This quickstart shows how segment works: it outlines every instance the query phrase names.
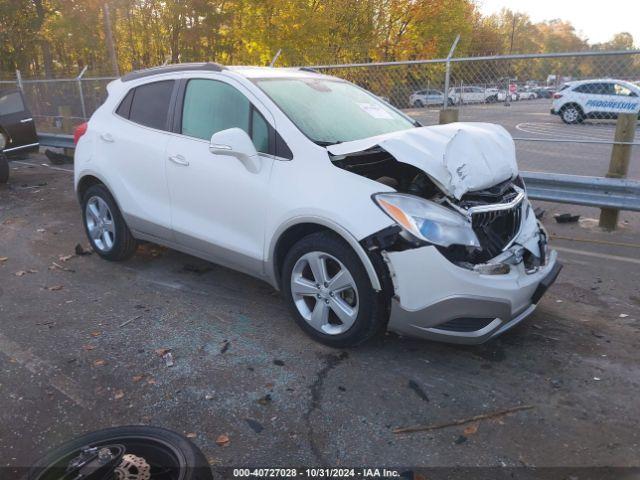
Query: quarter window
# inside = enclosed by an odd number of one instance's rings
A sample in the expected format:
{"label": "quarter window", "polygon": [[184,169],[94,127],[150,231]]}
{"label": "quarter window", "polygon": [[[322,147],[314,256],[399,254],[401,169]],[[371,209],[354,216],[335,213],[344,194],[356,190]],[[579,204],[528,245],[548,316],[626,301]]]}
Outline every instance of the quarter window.
{"label": "quarter window", "polygon": [[[151,83],[139,86],[134,89],[132,96],[128,118],[132,121],[153,128],[163,130],[167,130],[167,121],[173,88],[175,82],[172,80]],[[129,94],[125,98],[116,112],[126,118],[126,110]]]}
{"label": "quarter window", "polygon": [[615,95],[623,96],[627,96],[631,97],[632,96],[636,96],[633,91],[630,90],[630,89],[623,85],[619,84],[614,84]]}

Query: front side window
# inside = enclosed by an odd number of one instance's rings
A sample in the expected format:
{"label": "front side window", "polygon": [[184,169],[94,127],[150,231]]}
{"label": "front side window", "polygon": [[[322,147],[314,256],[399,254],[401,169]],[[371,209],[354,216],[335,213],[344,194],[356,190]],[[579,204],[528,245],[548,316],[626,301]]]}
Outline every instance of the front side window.
{"label": "front side window", "polygon": [[323,78],[300,77],[295,78],[258,79],[254,81],[277,105],[308,138],[321,145],[326,145],[355,140],[415,127],[412,120],[366,91],[346,81]]}
{"label": "front side window", "polygon": [[13,92],[0,96],[0,115],[7,115],[16,113],[24,111],[25,109],[20,93],[16,92]]}
{"label": "front side window", "polygon": [[209,140],[214,133],[231,128],[240,128],[250,135],[258,152],[269,153],[269,125],[264,118],[252,105],[246,96],[237,89],[226,83],[214,80],[200,79],[192,79],[187,84],[183,103],[182,124],[182,134],[201,139]]}
{"label": "front side window", "polygon": [[135,88],[130,101],[127,95],[116,112],[120,115],[125,116],[125,112],[120,113],[120,107],[124,110],[129,101],[130,103],[128,119],[136,123],[153,128],[161,130],[167,130],[167,120],[172,93],[174,85],[174,80],[168,80],[145,84]]}

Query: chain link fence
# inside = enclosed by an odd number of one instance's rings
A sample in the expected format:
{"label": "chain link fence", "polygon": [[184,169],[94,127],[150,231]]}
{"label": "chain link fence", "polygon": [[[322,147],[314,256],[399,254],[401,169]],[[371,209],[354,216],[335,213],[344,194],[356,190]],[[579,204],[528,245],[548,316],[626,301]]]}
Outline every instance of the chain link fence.
{"label": "chain link fence", "polygon": [[[313,66],[314,70],[351,81],[367,89],[426,125],[438,124],[439,109],[457,108],[460,121],[476,121],[497,123],[507,128],[516,141],[520,166],[526,170],[601,176],[607,172],[615,128],[615,111],[639,112],[640,106],[640,51],[587,52],[459,58],[452,55],[448,58],[400,62],[360,63]],[[106,97],[106,86],[113,77],[90,77],[83,71],[76,78],[54,79],[21,79],[19,73],[14,81],[0,80],[0,89],[21,88],[36,121],[38,131],[52,133],[71,133],[74,127],[90,116]],[[640,149],[634,148],[628,178],[640,178]],[[567,83],[582,80],[586,82],[579,87],[563,88]],[[637,136],[633,144],[640,143]]]}

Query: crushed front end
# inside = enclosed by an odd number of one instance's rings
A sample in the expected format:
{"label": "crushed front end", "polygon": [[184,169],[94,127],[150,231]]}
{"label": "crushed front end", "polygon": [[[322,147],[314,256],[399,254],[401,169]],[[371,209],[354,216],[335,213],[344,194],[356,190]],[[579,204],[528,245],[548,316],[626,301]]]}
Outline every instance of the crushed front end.
{"label": "crushed front end", "polygon": [[549,251],[547,233],[535,216],[520,178],[486,189],[465,194],[458,200],[443,196],[437,200],[467,219],[478,240],[476,245],[455,244],[443,246],[417,240],[400,227],[392,227],[362,241],[372,255],[380,255],[386,264],[393,288],[388,329],[400,334],[456,343],[474,344],[481,343],[513,327],[533,312],[541,297],[559,274],[561,267],[555,251]]}

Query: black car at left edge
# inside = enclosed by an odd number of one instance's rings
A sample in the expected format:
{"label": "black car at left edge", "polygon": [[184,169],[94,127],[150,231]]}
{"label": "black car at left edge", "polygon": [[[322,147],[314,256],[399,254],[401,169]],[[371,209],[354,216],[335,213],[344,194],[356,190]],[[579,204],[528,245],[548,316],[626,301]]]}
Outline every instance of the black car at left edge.
{"label": "black car at left edge", "polygon": [[8,159],[18,154],[21,155],[37,150],[39,146],[35,125],[32,115],[24,100],[24,96],[20,90],[0,90],[0,183],[4,183],[8,180],[9,174]]}

